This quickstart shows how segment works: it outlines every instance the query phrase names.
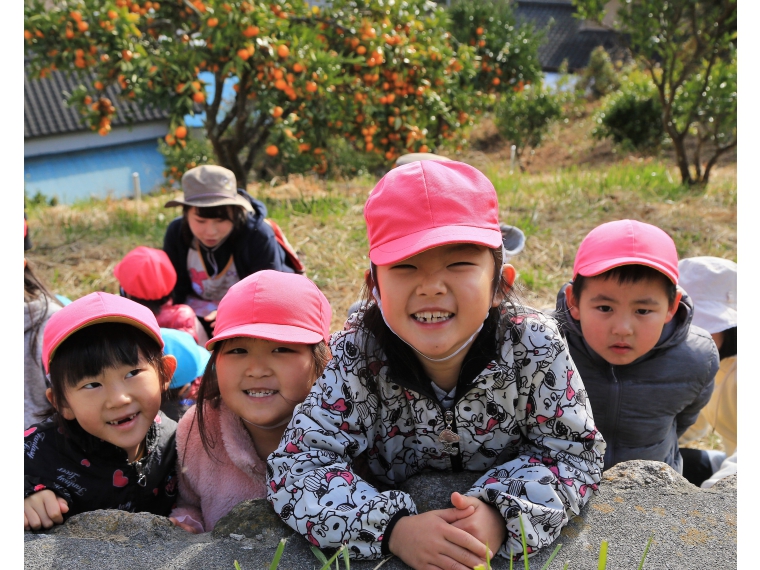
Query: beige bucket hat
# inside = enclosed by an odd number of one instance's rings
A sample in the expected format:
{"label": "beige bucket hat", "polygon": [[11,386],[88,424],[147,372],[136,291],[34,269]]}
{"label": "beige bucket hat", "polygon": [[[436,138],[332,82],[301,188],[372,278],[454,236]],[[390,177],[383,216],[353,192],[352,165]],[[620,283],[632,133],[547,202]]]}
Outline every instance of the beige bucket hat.
{"label": "beige bucket hat", "polygon": [[183,205],[199,207],[213,207],[225,205],[241,206],[249,212],[253,211],[250,202],[237,193],[237,187],[236,178],[233,172],[223,167],[215,165],[203,165],[191,169],[184,173],[181,180],[183,191],[183,198],[172,200],[166,203],[165,207],[183,206]]}

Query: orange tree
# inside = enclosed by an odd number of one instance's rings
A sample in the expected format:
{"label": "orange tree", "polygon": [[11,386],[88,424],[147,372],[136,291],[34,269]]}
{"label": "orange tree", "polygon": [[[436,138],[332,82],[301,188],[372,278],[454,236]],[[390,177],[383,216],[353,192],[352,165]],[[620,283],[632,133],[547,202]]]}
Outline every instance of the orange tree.
{"label": "orange tree", "polygon": [[[218,163],[231,169],[243,186],[251,174],[280,169],[327,171],[325,149],[330,137],[341,136],[364,152],[380,153],[388,163],[404,152],[434,150],[445,141],[460,142],[464,127],[485,106],[489,96],[538,71],[534,44],[526,45],[522,58],[491,58],[485,66],[479,40],[470,36],[489,23],[457,31],[461,37],[455,37],[447,11],[425,0],[337,0],[322,8],[299,1],[274,0],[266,3],[249,0],[164,0],[159,2],[124,0],[72,0],[49,7],[41,0],[25,2],[25,44],[33,72],[42,78],[52,69],[78,73],[84,81],[68,98],[68,104],[80,109],[93,130],[107,136],[114,109],[103,90],[117,84],[122,98],[170,111],[170,130],[165,140],[169,148],[167,162],[189,168],[187,129],[184,116],[205,112],[204,129]],[[221,86],[234,78],[235,99],[225,106]],[[217,89],[210,91],[202,80],[203,71],[213,74]]]}

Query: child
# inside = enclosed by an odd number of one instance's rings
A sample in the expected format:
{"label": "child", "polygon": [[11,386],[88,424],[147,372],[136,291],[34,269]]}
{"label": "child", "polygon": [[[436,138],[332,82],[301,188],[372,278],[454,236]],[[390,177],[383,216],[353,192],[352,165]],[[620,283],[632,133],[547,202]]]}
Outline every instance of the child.
{"label": "child", "polygon": [[[49,406],[45,395],[47,387],[42,364],[42,336],[47,322],[54,313],[61,309],[62,305],[40,280],[35,274],[25,256],[24,261],[24,428],[28,427],[39,421]],[[24,244],[25,252],[31,248],[31,242],[28,233],[28,227],[25,216],[24,225]]]}
{"label": "child", "polygon": [[691,325],[693,307],[688,295],[678,288],[678,258],[674,242],[664,231],[654,226],[633,220],[620,220],[603,224],[591,231],[579,246],[573,269],[573,281],[563,286],[557,297],[557,315],[564,320],[563,325],[571,355],[582,377],[595,413],[595,420],[607,443],[605,470],[620,462],[638,459],[664,462],[681,474],[683,468],[677,440],[695,420],[712,393],[714,376],[718,368],[718,353],[709,333]]}
{"label": "child", "polygon": [[[709,402],[701,411],[696,421],[679,439],[679,445],[686,445],[705,436],[714,429],[721,437],[724,453],[716,450],[681,449],[684,462],[684,476],[696,485],[702,485],[705,480],[711,477],[726,457],[735,454],[737,443],[737,263],[726,259],[706,256],[683,259],[679,262],[680,279],[679,283],[690,295],[694,303],[694,314],[693,323],[710,333],[719,351],[720,367],[715,378],[715,387]],[[735,473],[736,460],[733,464]]]}
{"label": "child", "polygon": [[204,345],[208,338],[204,328],[196,316],[192,308],[183,304],[174,304],[171,299],[171,295],[177,281],[177,275],[171,261],[164,251],[143,246],[139,246],[128,253],[114,268],[113,272],[120,285],[122,295],[151,309],[155,316],[160,327],[183,331],[193,336],[196,343]]}
{"label": "child", "polygon": [[[523,520],[529,553],[554,542],[569,518],[580,511],[600,482],[604,441],[595,427],[583,385],[554,322],[539,314],[518,311],[510,298],[515,269],[504,263],[496,193],[492,184],[476,169],[460,162],[419,161],[393,169],[376,185],[364,207],[371,261],[365,304],[331,340],[332,360],[288,426],[277,450],[268,457],[268,496],[279,516],[316,546],[337,548],[346,542],[353,557],[367,559],[393,553],[413,568],[474,566],[483,563],[488,551],[518,558],[522,552],[518,516]],[[453,508],[419,514],[409,494],[394,490],[380,491],[358,475],[357,458],[384,485],[392,487],[425,469],[486,471],[467,493],[452,493]]]}
{"label": "child", "polygon": [[182,177],[183,199],[169,201],[165,207],[183,206],[182,216],[172,221],[166,231],[163,249],[168,255],[176,271],[177,279],[173,294],[174,302],[189,304],[202,321],[207,332],[211,337],[218,303],[230,287],[242,278],[264,269],[302,273],[303,268],[294,251],[275,224],[266,219],[267,210],[264,204],[254,199],[241,189],[237,189],[235,175],[230,170],[214,165],[202,165],[186,172]]}
{"label": "child", "polygon": [[168,515],[175,500],[175,423],[159,411],[162,395],[168,385],[176,364],[174,357],[161,355],[163,343],[155,317],[147,308],[118,296],[97,292],[76,300],[53,315],[48,322],[43,341],[43,362],[51,384],[47,396],[54,409],[50,414],[53,420],[34,425],[25,431],[24,456],[24,529],[48,528],[75,514],[100,509],[112,509]]}
{"label": "child", "polygon": [[214,351],[202,380],[196,406],[188,411],[179,422],[177,442],[180,499],[170,518],[174,523],[190,532],[211,531],[217,521],[243,500],[265,497],[266,457],[277,445],[294,410],[303,400],[329,358],[328,344],[331,307],[316,285],[304,276],[266,270],[254,274],[233,285],[219,305],[215,335],[206,346]]}
{"label": "child", "polygon": [[200,384],[200,379],[210,358],[210,353],[204,347],[198,346],[190,335],[186,332],[168,328],[161,328],[160,332],[164,343],[164,353],[175,357],[177,361],[177,366],[171,380],[167,394],[160,409],[173,420],[178,421],[187,410],[195,401],[194,387]]}

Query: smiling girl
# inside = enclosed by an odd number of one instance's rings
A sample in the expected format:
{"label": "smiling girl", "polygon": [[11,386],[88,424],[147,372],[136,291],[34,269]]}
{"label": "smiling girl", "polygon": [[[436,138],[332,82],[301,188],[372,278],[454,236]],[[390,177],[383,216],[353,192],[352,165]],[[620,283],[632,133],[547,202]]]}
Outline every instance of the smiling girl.
{"label": "smiling girl", "polygon": [[77,513],[100,509],[118,509],[134,512],[144,511],[166,516],[175,502],[176,487],[174,436],[177,424],[158,410],[176,367],[175,357],[162,355],[163,342],[155,316],[148,308],[121,297],[97,292],[78,299],[55,313],[48,322],[43,339],[43,363],[51,385],[46,395],[53,407],[50,411],[52,420],[25,429],[24,458],[24,530],[50,527]]}
{"label": "smiling girl", "polygon": [[243,500],[265,497],[266,456],[275,449],[294,410],[304,399],[329,358],[328,342],[332,308],[314,283],[303,276],[266,270],[250,276],[233,286],[219,304],[215,334],[206,346],[213,351],[201,383],[197,404],[184,415],[179,424],[177,442],[180,500],[170,519],[177,525],[190,532],[203,532],[212,530],[217,521]]}
{"label": "smiling girl", "polygon": [[[367,559],[394,553],[413,569],[441,568],[463,570],[484,562],[488,551],[518,558],[522,552],[519,517],[524,524],[529,554],[553,542],[570,517],[577,514],[599,484],[605,444],[595,426],[582,382],[552,319],[516,307],[511,291],[516,271],[504,261],[495,188],[480,171],[459,162],[420,161],[393,169],[375,186],[364,208],[370,248],[364,307],[331,340],[332,360],[289,424],[277,450],[269,456],[268,496],[280,518],[316,546],[337,548],[346,543],[353,557]],[[357,475],[357,460],[364,462],[379,481],[391,488],[425,469],[483,472],[469,490],[451,495],[452,508],[419,513],[409,494],[395,490],[380,491]]]}
{"label": "smiling girl", "polygon": [[183,198],[169,201],[164,207],[183,206],[183,214],[169,224],[165,235],[163,248],[169,257],[177,273],[177,280],[173,293],[174,302],[190,305],[205,327],[209,337],[213,335],[213,325],[219,301],[234,283],[258,271],[268,269],[291,273],[303,273],[303,268],[295,253],[277,226],[266,219],[267,209],[263,203],[254,199],[243,190],[238,189],[234,173],[222,166],[204,165],[186,171],[182,178]]}

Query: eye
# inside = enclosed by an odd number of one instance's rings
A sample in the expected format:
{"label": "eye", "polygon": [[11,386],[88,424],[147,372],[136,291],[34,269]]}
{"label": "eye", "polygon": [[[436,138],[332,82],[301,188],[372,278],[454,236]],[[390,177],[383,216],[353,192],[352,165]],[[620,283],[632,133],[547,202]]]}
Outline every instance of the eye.
{"label": "eye", "polygon": [[139,375],[142,371],[142,369],[134,369],[132,370],[126,374],[125,378],[130,378]]}
{"label": "eye", "polygon": [[447,266],[450,267],[459,267],[472,266],[476,265],[476,264],[469,261],[457,261],[452,263],[451,263]]}
{"label": "eye", "polygon": [[90,382],[81,386],[80,385],[80,389],[90,390],[101,386],[102,384],[99,382]]}
{"label": "eye", "polygon": [[599,312],[607,313],[612,311],[612,309],[610,306],[606,305],[602,305],[597,307],[597,310],[601,311]]}
{"label": "eye", "polygon": [[272,353],[295,353],[296,351],[288,347],[282,346],[274,348]]}
{"label": "eye", "polygon": [[398,264],[396,265],[392,265],[390,269],[394,270],[398,269],[403,270],[417,269],[414,265],[409,264]]}
{"label": "eye", "polygon": [[646,315],[652,313],[650,312],[654,312],[650,309],[637,309],[636,312],[636,314],[641,315]]}
{"label": "eye", "polygon": [[234,347],[224,352],[226,353],[224,354],[247,354],[247,350],[245,348],[239,347]]}

